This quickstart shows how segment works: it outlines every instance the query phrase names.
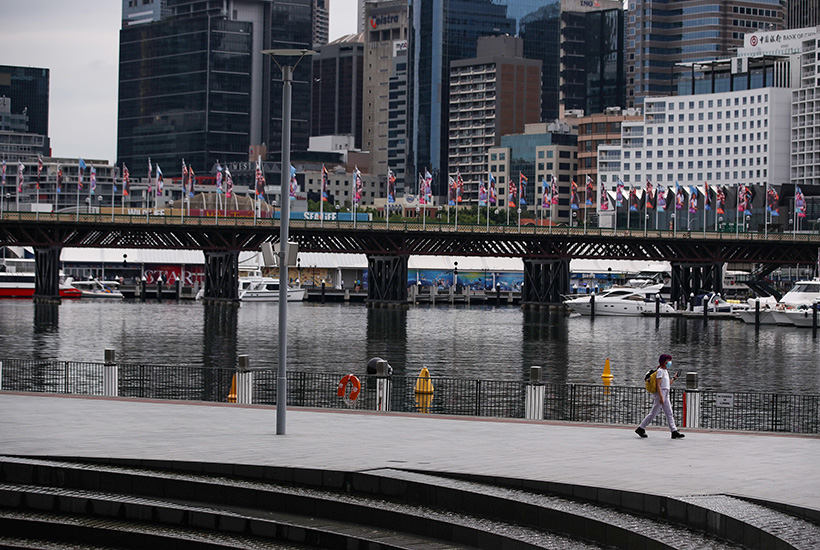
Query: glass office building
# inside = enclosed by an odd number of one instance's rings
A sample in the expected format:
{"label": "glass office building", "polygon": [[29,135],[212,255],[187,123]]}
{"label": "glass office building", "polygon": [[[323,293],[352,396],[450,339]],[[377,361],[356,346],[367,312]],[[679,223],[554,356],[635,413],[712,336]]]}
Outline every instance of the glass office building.
{"label": "glass office building", "polygon": [[[264,49],[309,49],[312,44],[312,0],[293,0],[287,3],[250,0],[235,3],[230,13],[222,12],[222,2],[194,2],[178,0],[168,2],[169,16],[159,21],[124,27],[120,34],[119,109],[118,122],[118,164],[126,163],[133,177],[145,177],[149,156],[154,164],[160,164],[166,177],[179,177],[182,158],[195,169],[198,175],[211,175],[213,164],[248,160],[250,146],[266,144],[270,160],[278,160],[281,152],[282,112],[282,73],[271,60],[259,52]],[[292,114],[292,149],[307,150],[309,130],[311,64],[303,61],[294,72]]]}
{"label": "glass office building", "polygon": [[[21,67],[5,65],[0,65],[0,97],[5,97],[11,99],[11,114],[20,114],[25,111],[28,120],[28,133],[48,136],[50,70],[45,68]],[[45,146],[48,147],[48,139]]]}

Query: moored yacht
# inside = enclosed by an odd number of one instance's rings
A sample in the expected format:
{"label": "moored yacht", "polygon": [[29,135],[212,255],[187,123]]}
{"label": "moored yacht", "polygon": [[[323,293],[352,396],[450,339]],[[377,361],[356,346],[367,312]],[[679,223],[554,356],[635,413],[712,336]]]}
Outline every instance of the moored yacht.
{"label": "moored yacht", "polygon": [[[279,280],[271,277],[263,276],[258,271],[248,276],[239,277],[239,300],[249,302],[279,302],[280,290]],[[287,290],[287,301],[303,301],[305,294],[305,289],[299,286],[289,286]]]}
{"label": "moored yacht", "polygon": [[[594,303],[594,315],[615,316],[639,316],[645,313],[651,313],[655,311],[656,305],[656,298],[663,287],[662,283],[640,287],[613,287],[596,294],[571,295],[564,302],[569,309],[582,315],[591,315]],[[660,299],[660,313],[671,313],[675,311],[671,305]]]}

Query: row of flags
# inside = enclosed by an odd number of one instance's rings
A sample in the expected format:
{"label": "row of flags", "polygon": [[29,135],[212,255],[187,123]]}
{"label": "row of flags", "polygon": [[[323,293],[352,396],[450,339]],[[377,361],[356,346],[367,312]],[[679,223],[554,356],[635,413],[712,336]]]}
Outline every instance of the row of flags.
{"label": "row of flags", "polygon": [[[657,184],[657,189],[648,179],[640,199],[636,188],[632,186],[626,198],[624,183],[619,179],[616,185],[614,201],[616,209],[628,202],[629,211],[656,209],[664,212],[674,204],[674,209],[697,213],[699,209],[698,196],[703,195],[703,210],[712,211],[712,189],[706,181],[701,189],[691,184],[688,191],[676,181],[673,188]],[[508,206],[512,208],[526,204],[527,177],[519,171],[518,187],[511,177],[508,188]],[[736,209],[746,215],[752,215],[755,188],[738,183]],[[542,208],[558,204],[558,187],[556,177],[552,175],[549,182],[542,177]],[[222,193],[224,180],[226,197],[231,198],[234,191],[233,179],[229,169],[225,169],[216,161],[216,192]],[[490,172],[488,187],[479,176],[479,207],[496,203],[495,178]],[[448,205],[453,206],[462,202],[464,181],[458,170],[455,177],[449,176]],[[156,194],[161,194],[164,186],[163,174],[159,164],[153,165],[149,157],[148,162],[149,186],[149,196],[156,186]],[[419,204],[432,203],[432,176],[426,168],[424,174],[419,173]],[[194,197],[196,178],[193,168],[182,159],[182,179],[183,193]],[[779,193],[769,184],[766,190],[766,211],[773,216],[779,216]],[[258,156],[255,173],[255,194],[258,199],[265,201],[265,176]],[[714,186],[716,214],[724,214],[726,210],[726,186]],[[795,186],[795,212],[798,217],[806,217],[806,202],[802,190]],[[354,203],[358,204],[362,199],[363,187],[362,174],[356,165],[354,172]],[[595,195],[593,180],[587,175],[585,183],[585,205],[592,207]],[[572,179],[570,191],[570,209],[579,209],[578,184]],[[395,203],[395,173],[388,169],[388,203]],[[122,176],[123,196],[130,196],[130,172],[123,162]],[[321,201],[328,201],[328,171],[322,164]],[[599,201],[601,211],[609,211],[610,199],[605,186],[601,186]],[[295,169],[291,164],[289,197],[295,199],[298,188]],[[94,195],[97,187],[96,168],[92,163],[89,176],[89,194]],[[18,161],[17,192],[23,193],[24,169],[23,161]],[[86,162],[80,157],[77,184],[78,191],[82,191]],[[5,187],[7,180],[7,164],[3,159],[0,168],[0,186]],[[58,163],[57,170],[56,192],[61,194],[63,183],[63,170]],[[40,188],[40,179],[43,168],[42,156],[38,155],[36,190]],[[113,192],[119,191],[114,180]]]}

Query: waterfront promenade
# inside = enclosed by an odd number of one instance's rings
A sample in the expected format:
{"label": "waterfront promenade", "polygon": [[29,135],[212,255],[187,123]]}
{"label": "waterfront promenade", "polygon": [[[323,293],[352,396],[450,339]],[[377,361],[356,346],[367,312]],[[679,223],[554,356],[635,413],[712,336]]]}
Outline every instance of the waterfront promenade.
{"label": "waterfront promenade", "polygon": [[80,397],[0,392],[0,454],[23,455],[125,458],[213,462],[326,469],[355,472],[385,468],[464,473],[559,482],[674,496],[730,494],[820,509],[820,481],[815,460],[820,450],[820,437],[686,430],[686,439],[674,442],[666,429],[650,428],[648,439],[639,439],[630,427],[499,419],[288,408],[287,435],[277,437],[274,407]]}

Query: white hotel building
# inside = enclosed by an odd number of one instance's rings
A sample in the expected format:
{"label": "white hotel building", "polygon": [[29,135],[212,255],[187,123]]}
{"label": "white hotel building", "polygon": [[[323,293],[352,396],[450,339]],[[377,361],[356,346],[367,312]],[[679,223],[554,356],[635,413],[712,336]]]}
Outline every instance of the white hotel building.
{"label": "white hotel building", "polygon": [[789,169],[791,90],[787,88],[763,88],[759,89],[711,94],[645,99],[643,121],[625,121],[622,125],[621,146],[600,146],[598,150],[598,174],[600,183],[614,191],[619,177],[629,189],[634,186],[642,190],[647,179],[654,184],[673,185],[676,181],[681,185],[702,185],[705,180],[711,185],[733,185],[739,183],[750,185],[781,184],[789,181]]}
{"label": "white hotel building", "polygon": [[792,146],[791,151],[791,181],[799,186],[820,185],[820,42],[815,35],[802,43],[800,52],[797,56],[796,70],[799,71],[799,81],[792,94],[791,131]]}

